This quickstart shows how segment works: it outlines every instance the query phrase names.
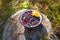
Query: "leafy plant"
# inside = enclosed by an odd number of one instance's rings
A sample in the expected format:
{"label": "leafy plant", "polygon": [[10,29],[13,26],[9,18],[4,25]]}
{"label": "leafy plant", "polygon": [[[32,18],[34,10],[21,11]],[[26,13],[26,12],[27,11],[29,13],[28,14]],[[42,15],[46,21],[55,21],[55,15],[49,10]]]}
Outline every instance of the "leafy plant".
{"label": "leafy plant", "polygon": [[34,8],[30,5],[29,1],[24,1],[24,2],[19,4],[19,7],[22,9],[27,9]]}

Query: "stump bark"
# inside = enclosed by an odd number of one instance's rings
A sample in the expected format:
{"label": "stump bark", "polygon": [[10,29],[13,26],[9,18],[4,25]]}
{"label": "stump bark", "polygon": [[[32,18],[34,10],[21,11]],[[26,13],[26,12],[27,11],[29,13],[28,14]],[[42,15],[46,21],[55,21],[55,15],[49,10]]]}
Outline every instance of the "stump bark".
{"label": "stump bark", "polygon": [[33,28],[26,28],[20,23],[19,18],[22,11],[23,11],[25,10],[21,10],[17,12],[8,19],[4,26],[3,36],[3,40],[58,40],[56,37],[53,32],[52,26],[50,22],[44,14],[42,14],[43,18],[43,20],[41,24],[37,27]]}

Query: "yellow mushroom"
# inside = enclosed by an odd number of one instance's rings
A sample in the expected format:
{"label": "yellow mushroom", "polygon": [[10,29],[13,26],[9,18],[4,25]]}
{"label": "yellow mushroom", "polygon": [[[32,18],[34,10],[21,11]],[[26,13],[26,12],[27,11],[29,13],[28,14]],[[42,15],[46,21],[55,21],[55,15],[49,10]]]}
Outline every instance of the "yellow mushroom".
{"label": "yellow mushroom", "polygon": [[32,16],[39,17],[40,17],[40,13],[37,11],[33,11],[32,14]]}

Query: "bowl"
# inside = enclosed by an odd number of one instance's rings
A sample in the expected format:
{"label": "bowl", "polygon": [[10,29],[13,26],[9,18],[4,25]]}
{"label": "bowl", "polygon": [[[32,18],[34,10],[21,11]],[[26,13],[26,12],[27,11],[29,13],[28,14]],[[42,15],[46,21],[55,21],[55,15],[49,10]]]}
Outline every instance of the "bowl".
{"label": "bowl", "polygon": [[23,10],[20,14],[19,21],[20,19],[21,24],[25,27],[31,28],[36,27],[41,24],[42,20],[42,16],[40,12],[40,17],[39,18],[31,15],[33,11],[37,11],[36,10],[26,9],[27,10]]}

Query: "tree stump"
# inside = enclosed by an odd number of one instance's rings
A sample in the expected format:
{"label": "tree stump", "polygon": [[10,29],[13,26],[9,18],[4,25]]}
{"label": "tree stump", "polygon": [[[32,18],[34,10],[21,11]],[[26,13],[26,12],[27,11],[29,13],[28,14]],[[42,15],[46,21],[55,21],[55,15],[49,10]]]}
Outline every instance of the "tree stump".
{"label": "tree stump", "polygon": [[20,13],[25,10],[21,10],[17,12],[8,19],[4,26],[3,36],[3,40],[57,40],[57,39],[53,32],[52,26],[50,22],[47,17],[43,14],[42,13],[43,19],[43,20],[41,24],[37,27],[33,28],[27,28],[22,25],[19,21]]}

